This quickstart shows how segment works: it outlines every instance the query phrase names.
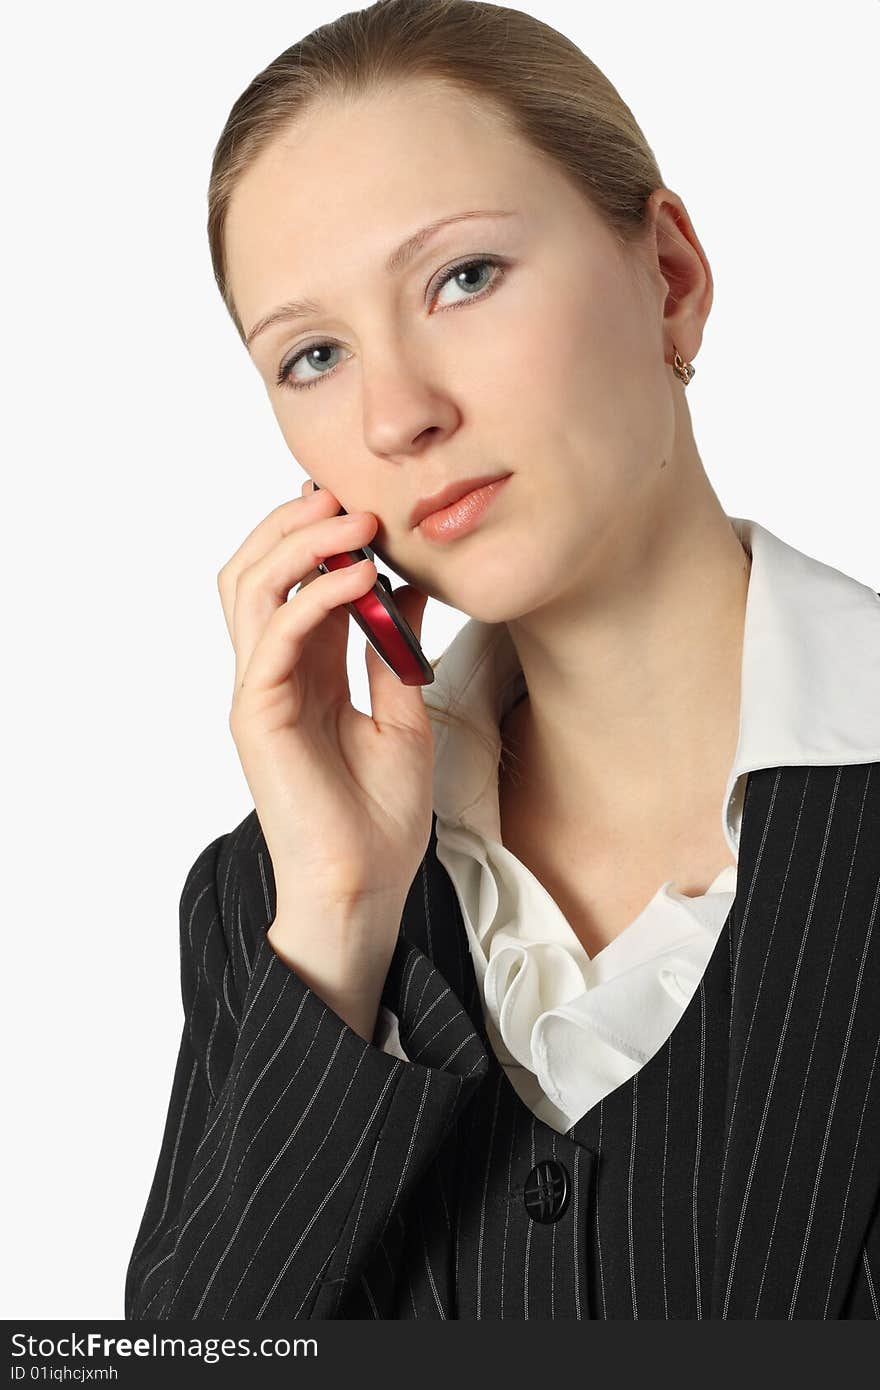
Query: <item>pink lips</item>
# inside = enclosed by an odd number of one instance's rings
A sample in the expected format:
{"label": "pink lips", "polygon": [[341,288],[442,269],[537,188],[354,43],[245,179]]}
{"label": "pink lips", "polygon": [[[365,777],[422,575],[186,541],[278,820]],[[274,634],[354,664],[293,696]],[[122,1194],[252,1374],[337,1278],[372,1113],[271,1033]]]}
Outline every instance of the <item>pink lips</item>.
{"label": "pink lips", "polygon": [[410,526],[414,529],[427,516],[448,506],[477,489],[508,475],[484,475],[451,483],[431,496],[420,499],[413,509],[410,518]]}
{"label": "pink lips", "polygon": [[467,533],[478,524],[496,496],[511,475],[509,474],[475,488],[446,505],[423,517],[418,524],[418,530],[423,536],[436,541],[450,540]]}

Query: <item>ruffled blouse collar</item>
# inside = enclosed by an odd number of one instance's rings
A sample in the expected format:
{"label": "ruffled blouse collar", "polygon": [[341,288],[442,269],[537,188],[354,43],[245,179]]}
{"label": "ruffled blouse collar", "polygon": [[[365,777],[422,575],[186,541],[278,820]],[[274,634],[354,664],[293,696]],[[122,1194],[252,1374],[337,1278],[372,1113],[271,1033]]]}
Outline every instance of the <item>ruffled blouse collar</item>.
{"label": "ruffled blouse collar", "polygon": [[488,839],[470,829],[437,821],[437,853],[457,890],[491,1043],[512,1084],[533,1111],[561,1132],[566,1130],[606,1094],[630,1076],[663,1044],[700,981],[733,900],[737,874],[732,864],[723,868],[704,897],[692,898],[679,894],[671,880],[663,883],[639,915],[593,958],[589,957],[558,906],[537,877],[498,841]]}

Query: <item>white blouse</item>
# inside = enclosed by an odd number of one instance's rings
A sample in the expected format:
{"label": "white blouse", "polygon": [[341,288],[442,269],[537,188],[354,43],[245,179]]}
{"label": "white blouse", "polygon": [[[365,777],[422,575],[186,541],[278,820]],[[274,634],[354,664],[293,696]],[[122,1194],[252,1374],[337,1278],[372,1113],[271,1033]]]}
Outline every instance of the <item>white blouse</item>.
{"label": "white blouse", "polygon": [[[526,687],[506,623],[488,624],[472,619],[465,623],[442,656],[433,685],[422,688],[426,704],[451,709],[486,731],[492,752],[465,727],[436,723],[433,798],[437,819],[437,855],[449,873],[460,903],[489,1040],[512,1085],[535,1115],[562,1133],[645,1063],[666,1042],[700,982],[735,896],[737,868],[725,865],[703,895],[689,898],[667,879],[629,925],[591,959],[552,897],[526,866],[501,843],[498,783],[501,720]],[[737,860],[746,773],[759,767],[861,763],[880,759],[880,598],[870,587],[794,549],[752,520],[729,518],[752,562],[744,625],[739,738],[720,811],[726,841]],[[393,1012],[381,1007],[374,1044],[405,1060]]]}

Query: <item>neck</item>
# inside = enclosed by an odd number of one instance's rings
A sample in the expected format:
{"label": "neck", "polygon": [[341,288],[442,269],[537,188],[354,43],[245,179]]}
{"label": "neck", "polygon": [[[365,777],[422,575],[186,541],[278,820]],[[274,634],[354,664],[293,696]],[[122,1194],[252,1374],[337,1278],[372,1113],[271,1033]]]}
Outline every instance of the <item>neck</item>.
{"label": "neck", "polygon": [[528,697],[514,709],[503,727],[504,763],[511,780],[547,816],[582,829],[627,824],[635,833],[668,819],[671,804],[689,808],[694,816],[716,813],[735,751],[739,725],[742,642],[751,561],[707,480],[659,517],[654,513],[644,527],[627,523],[603,538],[576,586],[539,610],[507,623],[528,687]]}

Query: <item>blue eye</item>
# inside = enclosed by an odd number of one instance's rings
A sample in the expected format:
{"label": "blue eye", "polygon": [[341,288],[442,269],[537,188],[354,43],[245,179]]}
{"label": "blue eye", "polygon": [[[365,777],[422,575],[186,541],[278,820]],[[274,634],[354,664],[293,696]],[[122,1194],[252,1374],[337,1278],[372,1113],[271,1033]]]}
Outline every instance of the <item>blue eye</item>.
{"label": "blue eye", "polygon": [[[314,360],[321,354],[331,353],[337,350],[336,345],[328,342],[318,342],[300,350],[281,367],[276,383],[292,389],[310,388],[318,383],[321,377],[330,373],[320,372],[316,378],[310,382],[294,381],[290,375],[298,362],[307,357],[312,365],[316,365]],[[324,365],[323,358],[320,363]]]}
{"label": "blue eye", "polygon": [[[292,390],[310,389],[335,372],[335,365],[328,371],[319,372],[311,381],[296,381],[291,374],[300,360],[308,358],[312,365],[326,365],[326,353],[340,350],[337,345],[328,341],[317,341],[300,349],[282,364],[276,378],[276,384]],[[447,309],[458,309],[476,300],[488,297],[500,283],[506,273],[507,263],[493,256],[482,256],[460,263],[444,272],[436,287],[435,296],[453,279],[486,266],[491,267],[497,272],[487,286],[479,285],[476,292],[453,304],[443,306]]]}

